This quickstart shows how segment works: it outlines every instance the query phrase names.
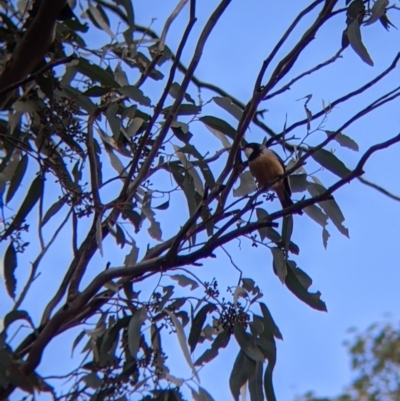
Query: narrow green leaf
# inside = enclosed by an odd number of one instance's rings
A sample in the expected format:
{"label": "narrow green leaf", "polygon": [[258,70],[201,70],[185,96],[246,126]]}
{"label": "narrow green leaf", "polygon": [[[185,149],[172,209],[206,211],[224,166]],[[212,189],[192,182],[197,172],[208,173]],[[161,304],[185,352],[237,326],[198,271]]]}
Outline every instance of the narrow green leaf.
{"label": "narrow green leaf", "polygon": [[328,217],[318,206],[314,205],[309,205],[311,206],[308,206],[303,209],[306,214],[324,228],[326,226],[328,221]]}
{"label": "narrow green leaf", "polygon": [[197,372],[194,366],[190,356],[189,350],[186,344],[187,344],[186,337],[185,333],[181,324],[174,314],[171,312],[167,310],[164,311],[168,314],[172,321],[175,327],[179,343],[186,361],[191,369],[194,376],[199,383],[200,381]]}
{"label": "narrow green leaf", "polygon": [[42,228],[54,215],[58,213],[65,204],[66,202],[66,198],[64,197],[62,197],[51,206],[50,207],[45,214],[41,223]]}
{"label": "narrow green leaf", "polygon": [[239,176],[240,183],[238,187],[233,189],[233,196],[236,197],[242,197],[247,195],[257,190],[257,187],[254,179],[250,171],[246,171],[242,173]]}
{"label": "narrow green leaf", "polygon": [[[92,6],[89,2],[88,16],[92,16],[93,20],[97,23],[98,27],[108,34],[111,38],[111,39],[116,40],[116,35],[112,32],[110,28],[108,19],[106,15],[99,4],[95,7],[96,6]],[[103,13],[100,11],[102,9]]]}
{"label": "narrow green leaf", "polygon": [[255,361],[264,362],[264,356],[260,350],[256,345],[253,338],[250,334],[246,332],[242,324],[238,323],[235,323],[234,330],[234,334],[237,341],[239,345],[248,357]]}
{"label": "narrow green leaf", "polygon": [[196,347],[201,334],[201,332],[207,316],[207,314],[215,310],[216,306],[213,304],[207,303],[209,304],[204,305],[193,319],[191,328],[188,339],[188,343],[190,347],[190,352],[193,353]]}
{"label": "narrow green leaf", "polygon": [[286,252],[288,251],[290,243],[290,241],[293,231],[293,217],[294,216],[290,215],[289,216],[285,216],[283,217],[282,228],[282,236]]}
{"label": "narrow green leaf", "polygon": [[367,64],[374,67],[374,63],[371,58],[369,54],[362,41],[360,25],[358,19],[354,19],[349,25],[347,29],[347,34],[349,41],[350,45],[359,57]]}
{"label": "narrow green leaf", "polygon": [[231,145],[226,136],[233,140],[236,135],[236,131],[229,124],[222,120],[218,118],[211,116],[205,116],[198,119],[205,125],[207,129],[211,132],[220,140],[222,144],[225,148],[229,148]]}
{"label": "narrow green leaf", "polygon": [[161,210],[167,210],[169,206],[169,200],[163,203],[158,206],[155,206],[154,209]]}
{"label": "narrow green leaf", "polygon": [[371,14],[370,18],[366,21],[365,20],[364,25],[369,25],[377,21],[384,15],[389,4],[389,0],[376,0],[371,9]]}
{"label": "narrow green leaf", "polygon": [[130,28],[133,28],[135,25],[135,17],[133,8],[131,0],[115,0],[118,5],[120,5],[125,8],[126,12],[127,22]]}
{"label": "narrow green leaf", "polygon": [[285,279],[287,274],[286,260],[285,256],[282,251],[278,248],[274,247],[271,250],[273,257],[273,268],[274,272],[279,278],[282,283],[285,283]]}
{"label": "narrow green leaf", "polygon": [[189,286],[191,287],[190,290],[192,291],[200,286],[199,285],[195,280],[194,280],[182,274],[174,274],[176,275],[171,275],[170,278],[176,281],[177,281],[180,286],[185,287]]}
{"label": "narrow green leaf", "polygon": [[225,329],[225,330],[218,334],[214,341],[213,342],[211,348],[206,350],[195,362],[195,366],[200,366],[212,360],[218,355],[219,351],[221,348],[225,348],[228,344],[231,336],[229,329]]}
{"label": "narrow green leaf", "polygon": [[5,238],[9,235],[16,229],[18,229],[37,202],[42,195],[44,186],[44,181],[41,175],[38,175],[33,181],[24,200],[12,222],[3,235],[3,238]]}
{"label": "narrow green leaf", "polygon": [[99,376],[96,372],[92,372],[82,377],[82,379],[86,384],[89,387],[93,389],[97,389],[102,385],[102,381]]}
{"label": "narrow green leaf", "polygon": [[229,97],[214,97],[213,100],[216,104],[225,110],[229,113],[239,121],[241,120],[243,114],[243,110],[235,104],[232,101]]}
{"label": "narrow green leaf", "polygon": [[91,63],[86,59],[82,58],[78,58],[77,60],[73,62],[73,68],[82,74],[94,81],[99,82],[104,86],[108,87],[119,88],[119,84],[115,81],[112,75],[104,69],[96,65]]}
{"label": "narrow green leaf", "polygon": [[263,364],[260,362],[256,362],[255,374],[251,377],[250,377],[248,385],[250,394],[250,397],[251,401],[264,401],[263,384]]}
{"label": "narrow green leaf", "polygon": [[[176,115],[196,115],[200,113],[202,109],[201,106],[194,105],[192,104],[187,104],[185,103],[180,105]],[[172,106],[168,106],[162,110],[163,115],[165,116],[169,113],[172,108]]]}
{"label": "narrow green leaf", "polygon": [[[270,227],[264,227],[258,229],[261,240],[262,241],[267,238],[274,243],[279,247],[284,247],[284,243],[281,236],[274,228]],[[256,212],[258,221],[261,221],[268,218],[268,214],[264,209],[260,208],[256,208]],[[299,247],[294,243],[290,240],[289,247],[289,251],[294,254],[299,255]]]}
{"label": "narrow green leaf", "polygon": [[5,330],[14,322],[18,320],[24,320],[28,322],[30,322],[30,317],[28,313],[24,310],[16,310],[9,312],[4,318],[4,328]]}
{"label": "narrow green leaf", "polygon": [[11,242],[7,249],[5,253],[4,262],[4,277],[7,291],[9,295],[12,299],[15,299],[16,284],[15,271],[17,264],[16,250],[15,250],[13,242]]}
{"label": "narrow green leaf", "polygon": [[82,93],[84,96],[91,97],[101,97],[109,93],[112,89],[112,87],[94,86],[92,86],[84,92]]}
{"label": "narrow green leaf", "polygon": [[285,283],[287,287],[295,296],[308,305],[312,308],[321,311],[327,311],[326,305],[321,299],[321,292],[312,293],[308,292],[309,285],[311,280],[307,274],[296,266],[295,262],[289,260]]}
{"label": "narrow green leaf", "polygon": [[[331,220],[339,231],[340,232],[347,237],[349,237],[349,230],[342,224],[345,220],[344,216],[335,200],[333,199],[326,200],[328,201],[319,202],[320,207],[323,209],[326,214]],[[312,177],[314,181],[318,181],[313,183],[308,183],[308,190],[311,196],[316,196],[327,191],[326,190],[321,183],[314,177]]]}
{"label": "narrow green leaf", "polygon": [[86,335],[86,331],[84,330],[83,329],[75,339],[72,346],[71,353],[71,358],[73,357],[73,353],[75,349],[80,342],[85,336]]}
{"label": "narrow green leaf", "polygon": [[290,186],[293,193],[302,192],[306,191],[307,187],[307,174],[293,174],[289,176]]}
{"label": "narrow green leaf", "polygon": [[103,238],[102,226],[101,219],[101,215],[99,215],[96,221],[96,232],[95,234],[97,246],[99,250],[101,256],[103,257],[103,248],[102,244]]}
{"label": "narrow green leaf", "polygon": [[248,357],[243,350],[240,350],[235,361],[229,380],[230,389],[232,394],[235,401],[239,401],[240,391],[241,387],[254,375],[256,367],[256,362]]}
{"label": "narrow green leaf", "polygon": [[134,86],[130,85],[117,89],[123,95],[127,96],[133,100],[144,106],[150,107],[151,105],[151,100],[149,97],[145,96],[142,90]]}
{"label": "narrow green leaf", "polygon": [[330,237],[330,233],[327,231],[325,227],[324,227],[322,232],[323,242],[324,248],[327,249],[328,241]]}
{"label": "narrow green leaf", "polygon": [[126,255],[124,262],[124,266],[127,267],[131,267],[135,265],[136,264],[139,252],[139,248],[137,247],[135,243],[132,246],[130,253]]}
{"label": "narrow green leaf", "polygon": [[18,164],[10,181],[10,183],[6,197],[6,203],[8,204],[11,200],[15,194],[17,190],[26,171],[28,162],[28,157],[25,153],[19,161]]}
{"label": "narrow green leaf", "polygon": [[133,358],[136,358],[137,353],[139,349],[141,332],[141,328],[143,324],[147,318],[147,311],[146,306],[143,306],[133,314],[130,320],[128,327],[128,346],[130,354]]}
{"label": "narrow green leaf", "polygon": [[312,154],[312,158],[323,167],[330,171],[341,178],[347,177],[351,172],[344,164],[341,160],[340,160],[332,153],[324,149],[320,149]]}
{"label": "narrow green leaf", "polygon": [[[343,147],[345,147],[355,151],[359,151],[359,147],[357,143],[351,138],[341,133],[336,133],[333,139]],[[330,131],[326,131],[327,135],[330,136],[334,133]]]}
{"label": "narrow green leaf", "polygon": [[265,303],[261,302],[260,303],[260,308],[263,316],[264,332],[267,336],[268,339],[272,339],[274,337],[278,339],[283,340],[283,337],[270,312],[268,307],[267,307]]}

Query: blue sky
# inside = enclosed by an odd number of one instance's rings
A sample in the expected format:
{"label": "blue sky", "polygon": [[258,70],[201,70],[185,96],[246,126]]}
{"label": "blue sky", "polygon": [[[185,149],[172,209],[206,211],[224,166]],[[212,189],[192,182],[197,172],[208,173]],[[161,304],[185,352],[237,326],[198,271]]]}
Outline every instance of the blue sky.
{"label": "blue sky", "polygon": [[[274,380],[278,400],[291,400],[296,395],[312,389],[320,395],[332,396],[339,393],[342,387],[351,380],[348,357],[342,344],[348,328],[354,326],[362,328],[390,313],[393,319],[399,319],[400,293],[398,289],[400,270],[397,254],[398,235],[397,231],[400,221],[399,204],[354,180],[337,192],[335,197],[346,219],[344,225],[350,230],[350,240],[343,236],[331,224],[327,227],[331,235],[326,251],[322,244],[321,227],[305,216],[295,218],[293,240],[300,246],[301,252],[295,260],[314,280],[312,291],[320,290],[328,308],[328,314],[314,311],[294,297],[273,274],[271,255],[263,249],[243,244],[240,250],[235,242],[227,247],[246,277],[253,277],[264,292],[263,301],[268,305],[285,339],[278,343],[278,358]],[[249,100],[261,64],[294,17],[311,1],[277,2],[255,0],[251,2],[233,1],[212,33],[195,74],[201,80],[215,84],[245,103]],[[284,94],[261,105],[268,110],[263,121],[279,133],[287,115],[288,125],[305,117],[303,102],[296,100],[313,93],[309,106],[312,112],[320,111],[322,100],[328,103],[365,83],[386,68],[399,50],[399,32],[393,29],[388,33],[377,23],[363,30],[363,39],[375,64],[373,68],[363,63],[350,48],[346,49],[342,59],[301,81]],[[360,153],[334,145],[337,154],[350,168],[355,166],[361,154],[370,146],[398,134],[400,127],[399,100],[359,120],[344,132],[360,145]],[[71,250],[64,245],[65,237],[61,237],[45,260],[48,266],[39,278],[24,306],[36,320],[71,257]],[[339,49],[345,16],[338,16],[327,23],[298,61],[287,78],[291,78],[330,57]],[[230,399],[228,377],[239,346],[233,340],[218,358],[200,371],[201,384],[218,400]],[[365,177],[400,195],[400,181],[397,177],[399,145],[374,155],[365,166]],[[398,85],[400,74],[398,68],[373,89],[334,110],[325,124],[326,129],[334,130],[355,113],[375,99]],[[52,342],[45,354],[40,373],[68,372],[74,366],[69,358],[72,340],[81,330],[74,330]],[[166,17],[174,7],[174,3],[154,0],[135,1],[136,22],[160,33]],[[195,270],[204,280],[218,277],[221,292],[229,285],[234,285],[228,259],[219,251],[217,260],[207,260],[202,269]],[[186,65],[190,61],[198,36],[208,17],[218,2],[211,0],[197,4],[197,21],[182,60]],[[111,257],[115,266],[122,264],[127,249],[116,253],[111,241],[105,241],[105,257],[96,256],[90,266],[86,282],[104,267]],[[178,213],[187,206],[183,197],[177,197],[168,212],[158,212],[165,239],[174,232],[181,222],[171,218],[172,211]],[[199,148],[203,153],[220,149],[220,143],[198,122],[191,128],[199,137]],[[176,337],[165,339],[176,359],[168,361],[172,374],[181,377],[180,372],[187,372]],[[186,8],[169,29],[166,44],[175,51],[188,16]],[[316,16],[313,12],[295,31],[278,56],[284,56]],[[204,114],[215,115],[235,126],[236,121],[216,105],[208,105]],[[31,250],[19,263],[18,277],[22,280],[27,275],[28,264],[35,256]],[[164,87],[158,83],[148,82],[142,89],[153,98]],[[4,315],[10,306],[4,288],[0,288],[0,316]],[[253,125],[245,139],[261,142],[265,135]],[[336,181],[335,176],[325,171],[316,174],[326,186]],[[87,37],[98,48],[100,38],[107,43],[107,37],[96,30]],[[50,184],[48,206],[57,199],[56,187]],[[317,143],[325,137],[323,133],[312,136],[310,143]],[[202,100],[208,101],[214,94],[202,90]],[[310,162],[306,167],[310,173],[318,168]],[[188,91],[195,99],[198,93],[193,86]],[[306,133],[301,127],[295,134],[301,137]],[[138,244],[143,250],[146,242],[137,238]],[[396,25],[396,13],[388,15]],[[278,206],[267,204],[267,208],[272,210]]]}

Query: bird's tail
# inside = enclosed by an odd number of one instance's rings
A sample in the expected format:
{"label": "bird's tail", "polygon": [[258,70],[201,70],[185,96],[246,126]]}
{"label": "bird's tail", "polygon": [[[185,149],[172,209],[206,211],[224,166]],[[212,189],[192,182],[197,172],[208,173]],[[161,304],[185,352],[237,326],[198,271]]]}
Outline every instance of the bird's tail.
{"label": "bird's tail", "polygon": [[[294,203],[291,198],[291,197],[284,187],[283,186],[278,189],[278,187],[276,191],[276,192],[281,204],[283,209],[284,209],[290,206],[294,205]],[[303,214],[303,213],[300,209],[297,213],[301,215]]]}

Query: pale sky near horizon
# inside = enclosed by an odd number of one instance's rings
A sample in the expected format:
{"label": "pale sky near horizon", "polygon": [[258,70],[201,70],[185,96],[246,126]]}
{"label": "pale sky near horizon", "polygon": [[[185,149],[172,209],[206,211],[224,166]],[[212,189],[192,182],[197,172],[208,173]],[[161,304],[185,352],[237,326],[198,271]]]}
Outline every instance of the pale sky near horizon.
{"label": "pale sky near horizon", "polygon": [[[278,342],[278,360],[274,374],[275,392],[279,401],[289,401],[311,389],[321,396],[335,396],[351,379],[348,356],[342,344],[348,327],[364,328],[389,313],[394,320],[399,320],[400,290],[400,264],[397,253],[400,204],[355,181],[338,190],[335,197],[346,219],[344,225],[350,230],[350,239],[341,235],[331,223],[328,227],[331,236],[326,251],[322,243],[321,227],[306,216],[295,217],[293,240],[300,246],[301,252],[293,260],[313,278],[312,291],[321,291],[329,313],[316,312],[300,301],[282,285],[272,271],[272,256],[264,249],[243,245],[241,249],[233,243],[228,247],[245,276],[254,278],[265,294],[262,300],[267,304],[285,340]],[[201,80],[215,84],[245,103],[251,95],[256,77],[263,60],[297,14],[308,4],[310,0],[275,2],[256,0],[249,2],[233,0],[210,36],[195,76]],[[283,95],[264,103],[261,107],[269,110],[264,116],[264,122],[278,132],[282,129],[287,114],[288,126],[305,117],[302,101],[296,101],[312,93],[309,109],[315,112],[320,110],[323,100],[327,103],[357,88],[384,70],[400,50],[400,32],[393,29],[388,32],[378,23],[362,30],[364,42],[376,66],[370,68],[348,47],[342,57],[331,65],[299,82]],[[360,145],[358,153],[334,144],[337,154],[349,168],[354,167],[363,152],[371,146],[398,134],[400,129],[400,100],[396,101],[359,120],[344,132]],[[288,79],[333,56],[340,47],[341,33],[345,25],[343,15],[334,18],[323,28],[295,65]],[[232,337],[229,346],[200,372],[201,384],[217,401],[231,399],[228,378],[239,347]],[[365,177],[400,196],[400,181],[397,176],[400,144],[371,156],[365,167]],[[399,84],[399,67],[378,85],[359,97],[335,109],[325,124],[326,129],[334,130],[360,109]],[[136,23],[160,33],[166,18],[173,9],[177,1],[138,0],[134,4]],[[40,371],[47,375],[57,369],[65,373],[74,366],[69,359],[72,341],[81,330],[73,331],[56,339],[48,347]],[[61,257],[56,248],[46,260],[55,270],[43,274],[26,306],[36,319],[33,300],[41,305],[49,296],[43,297],[43,288],[50,288],[55,279],[59,280],[56,269],[58,263],[66,263],[68,258]],[[218,278],[221,292],[231,283],[229,260],[219,251],[217,259],[205,261],[201,274],[204,279]],[[198,20],[182,60],[187,66],[200,32],[218,0],[197,3]],[[166,43],[175,51],[188,16],[187,9],[179,15],[168,33]],[[172,354],[177,356],[175,362],[167,361],[172,373],[179,377],[180,369],[188,371],[175,336],[167,340]],[[203,153],[221,148],[218,140],[197,123],[192,130],[205,137],[199,149]],[[174,231],[168,227],[172,213],[180,213],[183,203],[176,203],[166,212],[157,214],[166,238]],[[317,15],[315,11],[303,21],[278,56],[284,56]],[[235,126],[236,120],[217,107],[210,105],[205,114],[218,116]],[[260,143],[265,135],[253,125],[246,135],[246,139]],[[0,318],[11,305],[2,285],[0,291]],[[338,179],[327,171],[316,174],[327,187]],[[164,88],[158,82],[150,82],[143,90],[151,95]],[[400,27],[400,16],[392,12],[388,17]],[[95,40],[100,31],[94,30],[88,37],[88,43]],[[215,94],[202,90],[203,101],[209,99]],[[101,259],[97,254],[94,261],[104,267],[107,258]],[[323,139],[323,133],[313,136],[314,144]],[[188,92],[197,100],[197,92],[192,85]],[[119,257],[121,264],[126,253],[125,248]],[[304,135],[305,129],[301,127],[295,134]],[[90,274],[100,270],[91,266]],[[6,246],[3,242],[0,248],[3,254]],[[301,194],[295,194],[295,199],[300,199]],[[10,400],[21,399],[15,395]],[[338,3],[344,7],[344,0]]]}

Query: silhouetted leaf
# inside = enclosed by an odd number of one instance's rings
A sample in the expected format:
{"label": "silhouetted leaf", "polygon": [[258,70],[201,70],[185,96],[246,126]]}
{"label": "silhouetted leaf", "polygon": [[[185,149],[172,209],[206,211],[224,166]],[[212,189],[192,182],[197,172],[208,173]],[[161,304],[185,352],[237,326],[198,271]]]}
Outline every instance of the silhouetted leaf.
{"label": "silhouetted leaf", "polygon": [[129,323],[128,328],[128,346],[130,354],[135,359],[139,348],[141,332],[141,328],[147,317],[147,311],[146,306],[143,306],[135,312],[132,316]]}
{"label": "silhouetted leaf", "polygon": [[183,166],[187,172],[192,177],[194,186],[197,192],[202,196],[203,196],[204,192],[204,186],[202,181],[196,169],[193,165],[187,158],[184,153],[180,151],[180,148],[175,145],[173,145],[174,150],[176,155],[181,162]]}
{"label": "silhouetted leaf", "polygon": [[384,15],[389,4],[389,0],[376,0],[371,9],[371,14],[369,19],[364,22],[364,25],[369,25],[377,21]]}
{"label": "silhouetted leaf", "polygon": [[126,255],[124,262],[124,266],[127,267],[131,267],[135,265],[137,261],[139,250],[135,243],[132,246],[130,253]]}
{"label": "silhouetted leaf", "polygon": [[71,358],[73,357],[73,353],[75,349],[80,342],[85,336],[86,335],[86,331],[84,330],[83,329],[75,339],[72,346],[71,353]]}
{"label": "silhouetted leaf", "polygon": [[52,217],[59,212],[66,202],[66,198],[62,197],[53,204],[47,211],[44,216],[41,224],[42,226],[43,227],[51,218]]}
{"label": "silhouetted leaf", "polygon": [[328,151],[324,149],[320,149],[312,154],[312,158],[323,167],[330,171],[341,178],[347,177],[351,172],[344,164],[343,162],[336,157],[333,153]]}
{"label": "silhouetted leaf", "polygon": [[[343,226],[342,222],[343,223],[345,219],[338,205],[334,199],[328,199],[330,200],[319,202],[320,206],[331,220],[340,232],[347,237],[349,237],[349,232],[347,228]],[[325,192],[326,190],[316,177],[312,177],[315,183],[308,183],[308,190],[312,197],[316,196]]]}
{"label": "silhouetted leaf", "polygon": [[180,286],[185,287],[189,286],[191,287],[190,290],[192,291],[200,286],[199,285],[195,280],[194,280],[182,274],[174,274],[176,275],[171,275],[170,278],[176,281],[177,281]]}
{"label": "silhouetted leaf", "polygon": [[354,19],[349,25],[347,29],[347,34],[350,44],[353,49],[367,65],[373,66],[374,64],[367,50],[362,42],[360,26],[358,19]]}
{"label": "silhouetted leaf", "polygon": [[282,229],[282,237],[286,253],[289,248],[290,240],[292,235],[293,229],[293,215],[283,216]]}
{"label": "silhouetted leaf", "polygon": [[119,88],[119,84],[115,81],[112,75],[104,69],[97,65],[90,63],[87,59],[79,58],[73,62],[73,68],[82,74],[88,77],[92,80],[100,83],[104,86],[108,87]]}
{"label": "silhouetted leaf", "polygon": [[204,116],[199,118],[199,122],[200,121],[220,140],[225,148],[229,148],[231,145],[226,136],[233,140],[236,136],[236,130],[226,122],[216,117],[210,116]]}
{"label": "silhouetted leaf", "polygon": [[28,157],[25,153],[19,161],[13,174],[11,178],[8,190],[6,197],[6,203],[9,203],[15,194],[16,191],[20,185],[21,181],[25,174],[28,162]]}
{"label": "silhouetted leaf", "polygon": [[241,120],[243,112],[243,110],[235,104],[232,101],[229,97],[214,97],[213,100],[216,104],[225,110],[229,113],[239,121]]}
{"label": "silhouetted leaf", "polygon": [[84,92],[82,94],[89,97],[101,97],[105,95],[111,91],[112,89],[112,87],[97,86],[92,86]]}
{"label": "silhouetted leaf", "polygon": [[270,312],[267,306],[262,302],[260,302],[260,308],[263,315],[264,332],[268,335],[267,336],[268,339],[272,339],[272,337],[274,337],[278,339],[283,340],[283,337]]}
{"label": "silhouetted leaf", "polygon": [[92,6],[89,2],[88,16],[92,17],[92,21],[97,23],[98,27],[106,32],[112,39],[116,40],[116,35],[112,32],[110,28],[108,19],[105,13],[100,11],[101,10],[102,10],[100,5],[99,4],[95,7],[96,6]]}
{"label": "silhouetted leaf", "polygon": [[151,106],[151,100],[149,97],[145,96],[142,90],[134,86],[129,85],[118,89],[119,92],[123,95],[127,96],[133,100],[144,106]]}
{"label": "silhouetted leaf", "polygon": [[291,261],[288,261],[288,266],[287,273],[285,281],[287,287],[295,296],[308,305],[312,308],[321,311],[327,311],[325,303],[320,299],[321,295],[319,291],[315,293],[308,292],[308,289],[312,282],[308,275],[306,273],[296,266],[295,262]]}
{"label": "silhouetted leaf", "polygon": [[273,268],[274,272],[279,278],[282,283],[286,282],[285,281],[285,278],[287,274],[286,259],[284,254],[279,248],[273,247],[271,251],[273,255]]}
{"label": "silhouetted leaf", "polygon": [[82,379],[86,384],[89,387],[93,389],[97,389],[102,385],[102,381],[100,378],[97,373],[93,372],[82,377]]}
{"label": "silhouetted leaf", "polygon": [[326,226],[328,221],[328,217],[319,207],[315,205],[311,205],[309,206],[308,206],[303,209],[305,213],[320,225],[324,228]]}
{"label": "silhouetted leaf", "polygon": [[16,229],[18,229],[27,216],[33,208],[43,193],[44,181],[41,175],[38,175],[33,181],[24,200],[17,213],[10,225],[5,231],[2,238],[5,238],[9,235]]}
{"label": "silhouetted leaf", "polygon": [[233,189],[233,196],[236,197],[240,197],[245,196],[257,190],[257,187],[254,179],[250,172],[251,171],[245,171],[239,175],[240,183],[238,187]]}
{"label": "silhouetted leaf", "polygon": [[230,377],[229,382],[231,392],[235,401],[239,401],[240,389],[255,373],[256,366],[256,362],[248,357],[243,350],[240,350],[235,361]]}
{"label": "silhouetted leaf", "polygon": [[134,27],[135,18],[134,11],[132,4],[133,3],[129,0],[115,0],[115,1],[117,4],[123,6],[126,11],[127,23],[131,28]]}
{"label": "silhouetted leaf", "polygon": [[219,351],[219,349],[224,348],[228,345],[231,335],[229,329],[225,329],[225,330],[218,334],[214,341],[213,342],[211,348],[206,350],[195,362],[195,366],[199,366],[212,360],[218,355]]}
{"label": "silhouetted leaf", "polygon": [[23,310],[14,310],[10,312],[4,317],[4,328],[5,330],[14,322],[18,320],[24,320],[30,323],[30,318],[29,313]]}
{"label": "silhouetted leaf", "polygon": [[250,334],[246,332],[242,324],[238,323],[235,323],[234,330],[234,334],[237,341],[241,348],[245,353],[248,357],[255,361],[264,362],[264,357],[262,353],[255,343],[253,338]]}
{"label": "silhouetted leaf", "polygon": [[398,28],[389,20],[385,12],[385,14],[382,15],[379,20],[383,27],[387,30],[389,30],[389,27],[392,26],[396,29]]}
{"label": "silhouetted leaf", "polygon": [[[284,246],[283,240],[281,236],[274,228],[270,227],[264,227],[258,229],[261,240],[262,241],[267,238],[274,243],[280,247]],[[257,220],[261,221],[268,218],[268,214],[264,209],[260,208],[256,208]],[[289,247],[289,251],[297,255],[299,254],[299,247],[294,243],[290,240]]]}
{"label": "silhouetted leaf", "polygon": [[173,313],[167,310],[164,311],[168,314],[172,321],[175,327],[179,343],[186,361],[191,369],[194,376],[199,383],[199,380],[197,372],[192,362],[187,344],[186,336],[182,326],[178,319],[176,317]]}
{"label": "silhouetted leaf", "polygon": [[[196,115],[200,113],[202,109],[201,106],[194,105],[192,104],[187,104],[185,103],[180,105],[177,111],[176,115]],[[169,113],[173,106],[168,106],[162,110],[162,112],[165,116]]]}
{"label": "silhouetted leaf", "polygon": [[99,250],[101,256],[103,256],[103,248],[102,243],[103,239],[102,226],[101,219],[101,215],[99,215],[96,221],[96,230],[95,234],[97,246]]}
{"label": "silhouetted leaf", "polygon": [[169,201],[167,201],[157,206],[155,206],[152,208],[159,210],[167,210],[169,206]]}
{"label": "silhouetted leaf", "polygon": [[189,334],[188,343],[189,344],[191,353],[195,350],[205,321],[208,313],[212,312],[216,309],[215,305],[209,303],[204,305],[193,319],[191,329]]}
{"label": "silhouetted leaf", "polygon": [[139,130],[142,126],[144,122],[143,118],[135,117],[131,122],[127,128],[126,131],[126,135],[130,138],[136,135]]}
{"label": "silhouetted leaf", "polygon": [[304,192],[307,188],[307,174],[293,174],[289,176],[290,185],[292,192]]}
{"label": "silhouetted leaf", "polygon": [[15,274],[15,270],[17,266],[17,260],[16,253],[13,242],[11,242],[5,253],[3,264],[4,262],[4,269],[3,269],[6,288],[8,293],[11,298],[15,299],[16,281]]}
{"label": "silhouetted leaf", "polygon": [[248,385],[250,394],[250,397],[251,401],[264,401],[263,384],[263,364],[260,362],[256,362],[255,374],[251,377],[250,377]]}
{"label": "silhouetted leaf", "polygon": [[330,235],[329,233],[324,226],[322,233],[323,240],[323,244],[325,248],[326,249],[327,249],[328,241],[329,237],[330,239]]}
{"label": "silhouetted leaf", "polygon": [[[359,151],[359,147],[357,143],[354,140],[347,136],[341,133],[336,133],[334,137],[334,140],[339,143],[342,147],[345,147],[355,151]],[[327,135],[329,136],[333,134],[334,133],[330,131],[326,131]]]}

